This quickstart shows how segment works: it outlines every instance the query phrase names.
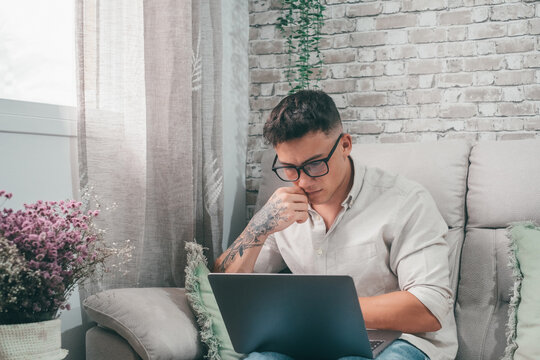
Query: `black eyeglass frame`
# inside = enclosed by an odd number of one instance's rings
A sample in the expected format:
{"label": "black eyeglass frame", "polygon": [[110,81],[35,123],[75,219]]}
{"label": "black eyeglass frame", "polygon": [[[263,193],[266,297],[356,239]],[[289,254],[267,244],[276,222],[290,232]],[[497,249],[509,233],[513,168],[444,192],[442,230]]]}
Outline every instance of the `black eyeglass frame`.
{"label": "black eyeglass frame", "polygon": [[[306,163],[300,166],[289,165],[285,166],[280,166],[276,167],[275,165],[278,159],[277,153],[275,156],[272,166],[272,170],[280,180],[287,182],[293,182],[297,181],[300,177],[300,173],[301,169],[307,176],[314,178],[325,176],[329,171],[329,167],[328,162],[331,158],[337,147],[341,138],[343,137],[344,133],[341,133],[332,148],[329,154],[326,158],[314,160]],[[307,171],[306,171],[305,167],[316,162],[323,162],[326,166],[326,173],[319,175],[312,175]],[[295,169],[297,172],[297,177],[294,179],[283,179],[278,173],[278,169]]]}

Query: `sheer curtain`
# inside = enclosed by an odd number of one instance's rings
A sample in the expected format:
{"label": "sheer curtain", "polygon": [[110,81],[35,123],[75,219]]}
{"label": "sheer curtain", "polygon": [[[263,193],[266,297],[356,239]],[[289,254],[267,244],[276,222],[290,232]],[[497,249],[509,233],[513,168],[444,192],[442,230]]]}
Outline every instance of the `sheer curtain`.
{"label": "sheer curtain", "polygon": [[113,211],[102,211],[100,226],[107,230],[106,239],[112,243],[130,239],[135,248],[133,259],[127,266],[128,275],[112,272],[97,283],[85,286],[82,297],[108,288],[160,286],[183,286],[185,261],[184,242],[195,240],[208,248],[209,262],[220,253],[222,235],[223,192],[221,94],[221,0],[117,0],[113,1],[79,0],[77,4],[78,93],[79,117],[79,173],[81,187],[90,186],[103,206],[117,205]]}

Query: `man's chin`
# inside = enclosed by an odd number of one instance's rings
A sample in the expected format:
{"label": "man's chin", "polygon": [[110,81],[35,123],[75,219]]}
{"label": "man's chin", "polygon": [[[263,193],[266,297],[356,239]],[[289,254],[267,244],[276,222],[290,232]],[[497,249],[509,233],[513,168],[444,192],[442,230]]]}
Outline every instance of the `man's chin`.
{"label": "man's chin", "polygon": [[318,190],[318,191],[307,193],[307,196],[310,203],[316,205],[326,202],[323,198],[324,193],[323,190]]}

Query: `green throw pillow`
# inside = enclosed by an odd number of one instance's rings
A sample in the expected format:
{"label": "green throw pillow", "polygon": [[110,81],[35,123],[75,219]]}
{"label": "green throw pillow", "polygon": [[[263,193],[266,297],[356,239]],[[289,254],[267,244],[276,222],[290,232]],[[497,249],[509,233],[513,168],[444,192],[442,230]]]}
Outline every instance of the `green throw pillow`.
{"label": "green throw pillow", "polygon": [[203,246],[194,242],[186,242],[187,259],[186,274],[186,294],[189,302],[195,314],[200,330],[201,341],[205,344],[208,350],[207,358],[211,360],[229,360],[242,359],[246,356],[235,352],[232,345],[227,331],[209,282],[208,275],[210,272],[207,267],[207,261],[203,253]]}
{"label": "green throw pillow", "polygon": [[540,241],[540,227],[531,222],[512,224],[508,231],[510,242],[510,264],[513,268],[514,284],[509,310],[509,320],[507,326],[507,345],[503,360],[511,360],[540,359]]}

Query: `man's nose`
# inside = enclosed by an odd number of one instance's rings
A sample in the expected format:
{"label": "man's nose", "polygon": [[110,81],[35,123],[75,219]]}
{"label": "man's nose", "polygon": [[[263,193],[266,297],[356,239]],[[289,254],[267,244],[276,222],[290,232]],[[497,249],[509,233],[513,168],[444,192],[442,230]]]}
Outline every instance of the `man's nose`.
{"label": "man's nose", "polygon": [[308,185],[312,183],[314,179],[306,174],[304,170],[302,170],[304,169],[300,170],[300,174],[299,178],[296,182],[297,186],[304,188],[308,187]]}

